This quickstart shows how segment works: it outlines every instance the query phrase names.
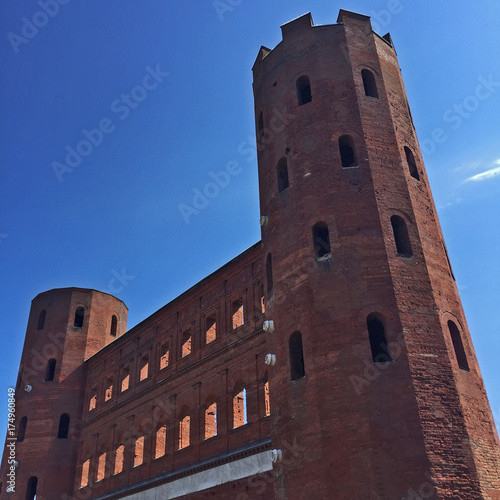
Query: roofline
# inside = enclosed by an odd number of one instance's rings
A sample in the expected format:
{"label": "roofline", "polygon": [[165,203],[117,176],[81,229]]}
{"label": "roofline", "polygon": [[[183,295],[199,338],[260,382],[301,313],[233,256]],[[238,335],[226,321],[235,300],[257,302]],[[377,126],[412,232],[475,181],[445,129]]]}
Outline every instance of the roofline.
{"label": "roofline", "polygon": [[107,295],[119,301],[128,309],[126,305],[122,300],[108,292],[103,291],[91,288],[73,287],[63,287],[59,288],[55,288],[43,291],[38,294],[33,298],[31,302],[35,301],[39,297],[45,294],[60,291],[72,291],[91,292],[95,292]]}

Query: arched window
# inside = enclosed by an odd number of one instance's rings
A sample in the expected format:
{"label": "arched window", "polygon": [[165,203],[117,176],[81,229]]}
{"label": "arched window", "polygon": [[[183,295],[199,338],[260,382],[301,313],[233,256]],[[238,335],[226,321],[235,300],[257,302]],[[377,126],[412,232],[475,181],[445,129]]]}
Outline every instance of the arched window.
{"label": "arched window", "polygon": [[155,459],[160,458],[164,456],[166,452],[166,424],[161,424],[157,429],[156,433],[155,452]]}
{"label": "arched window", "polygon": [[38,478],[36,476],[32,476],[28,481],[27,486],[26,496],[26,500],[34,500],[36,499]]}
{"label": "arched window", "polygon": [[243,382],[241,381],[235,384],[233,394],[233,428],[237,428],[244,425],[248,423],[247,416],[247,412],[246,389]]}
{"label": "arched window", "polygon": [[115,337],[116,337],[117,333],[117,316],[115,315],[113,315],[111,319],[111,325],[110,332],[110,336]]}
{"label": "arched window", "polygon": [[272,261],[272,257],[271,253],[269,253],[266,260],[266,272],[267,290],[267,294],[268,298],[272,297],[273,291],[273,278]]}
{"label": "arched window", "polygon": [[102,481],[105,477],[106,467],[106,452],[104,452],[99,455],[98,460],[96,475],[96,482]]}
{"label": "arched window", "polygon": [[264,134],[264,125],[263,114],[262,110],[259,114],[258,120],[257,131],[258,139],[260,140],[263,138]]}
{"label": "arched window", "polygon": [[22,417],[19,424],[17,438],[17,442],[23,442],[25,438],[26,427],[27,425],[27,420],[28,420],[26,416]]}
{"label": "arched window", "polygon": [[124,462],[125,451],[125,447],[122,443],[116,447],[115,453],[114,474],[119,474],[124,471],[123,470]]}
{"label": "arched window", "polygon": [[410,241],[406,224],[403,218],[394,214],[391,218],[391,223],[394,235],[395,242],[398,256],[405,257],[411,257],[413,254]]}
{"label": "arched window", "polygon": [[287,159],[284,157],[279,160],[277,167],[278,187],[278,191],[280,193],[289,187],[289,183],[287,163]]}
{"label": "arched window", "polygon": [[58,433],[58,439],[67,439],[69,430],[70,418],[69,414],[65,413],[60,416],[60,419]]}
{"label": "arched window", "polygon": [[112,398],[113,394],[113,384],[114,386],[113,378],[109,378],[106,380],[105,389],[105,399],[104,397],[105,402],[110,400]]}
{"label": "arched window", "polygon": [[80,306],[76,308],[74,322],[74,327],[80,328],[83,326],[84,316],[84,308]]}
{"label": "arched window", "polygon": [[169,342],[168,341],[164,343],[163,343],[160,348],[160,370],[169,367],[170,350],[169,346]]}
{"label": "arched window", "polygon": [[461,336],[460,332],[458,328],[454,322],[450,320],[448,323],[448,327],[452,341],[458,365],[461,370],[469,371],[469,367],[466,355]]}
{"label": "arched window", "polygon": [[404,149],[407,163],[410,173],[411,176],[418,180],[420,180],[418,171],[415,159],[413,153],[409,148],[405,146]]}
{"label": "arched window", "polygon": [[45,322],[46,314],[46,310],[44,309],[41,311],[40,311],[38,319],[37,330],[43,330]]}
{"label": "arched window", "polygon": [[355,146],[354,141],[352,137],[348,135],[341,135],[338,140],[342,166],[343,168],[354,167],[358,165],[355,150]]}
{"label": "arched window", "polygon": [[181,357],[184,357],[190,355],[192,351],[192,342],[191,331],[189,330],[185,330],[182,335],[181,352]]}
{"label": "arched window", "polygon": [[178,447],[179,451],[180,450],[190,446],[190,411],[188,407],[184,407],[181,413],[179,421]]}
{"label": "arched window", "polygon": [[367,318],[367,326],[372,355],[373,362],[380,363],[391,362],[392,358],[389,351],[382,317],[376,313],[370,313]]}
{"label": "arched window", "polygon": [[329,232],[327,224],[324,222],[317,222],[313,227],[312,234],[313,232],[313,242],[314,252],[316,260],[323,260],[331,256],[331,250]]}
{"label": "arched window", "polygon": [[205,426],[204,435],[204,439],[208,439],[217,436],[217,404],[214,396],[210,396],[207,401],[204,413],[204,420]]}
{"label": "arched window", "polygon": [[139,436],[141,437],[136,438],[135,443],[134,450],[133,467],[137,467],[143,464],[144,460],[144,436]]}
{"label": "arched window", "polygon": [[367,96],[378,98],[378,93],[376,85],[375,78],[372,72],[367,69],[363,69],[361,72],[363,83],[365,94]]}
{"label": "arched window", "polygon": [[311,90],[310,81],[308,76],[305,75],[298,78],[296,82],[297,97],[299,106],[303,105],[307,103],[311,102],[312,98]]}
{"label": "arched window", "polygon": [[45,382],[52,381],[54,380],[56,364],[56,359],[52,358],[48,360],[44,379]]}
{"label": "arched window", "polygon": [[289,349],[290,363],[291,379],[292,381],[297,380],[305,376],[305,366],[304,361],[302,341],[302,337],[300,332],[296,331],[290,336],[289,341]]}

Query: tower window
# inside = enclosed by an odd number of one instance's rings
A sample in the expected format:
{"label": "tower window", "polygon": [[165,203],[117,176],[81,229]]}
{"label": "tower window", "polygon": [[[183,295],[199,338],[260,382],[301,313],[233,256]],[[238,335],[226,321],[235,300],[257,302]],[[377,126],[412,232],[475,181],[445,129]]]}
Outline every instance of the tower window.
{"label": "tower window", "polygon": [[258,126],[257,131],[259,141],[260,140],[263,138],[264,134],[264,126],[263,113],[262,110],[259,114],[258,121]]}
{"label": "tower window", "polygon": [[60,417],[59,427],[58,432],[58,436],[57,434],[58,439],[67,439],[69,430],[70,418],[69,414],[65,413],[63,413]]}
{"label": "tower window", "polygon": [[311,102],[312,98],[311,90],[310,81],[308,76],[304,75],[297,79],[296,84],[298,104],[300,106],[305,104]]}
{"label": "tower window", "polygon": [[27,420],[28,420],[26,416],[22,417],[19,424],[17,438],[17,442],[23,442],[25,438],[26,427],[27,425]]}
{"label": "tower window", "polygon": [[317,222],[313,227],[313,240],[314,252],[316,260],[324,260],[331,256],[331,250],[329,232],[327,224],[324,222]]}
{"label": "tower window", "polygon": [[205,427],[204,438],[207,439],[217,436],[217,405],[213,397],[211,399],[210,397],[205,410]]}
{"label": "tower window", "polygon": [[56,364],[56,359],[52,358],[48,360],[44,379],[45,382],[52,381],[54,380]]}
{"label": "tower window", "polygon": [[367,326],[372,355],[373,362],[380,363],[391,362],[392,358],[389,351],[383,321],[381,317],[375,313],[371,313],[367,318]]}
{"label": "tower window", "polygon": [[232,328],[235,329],[243,325],[244,323],[244,317],[243,302],[240,298],[240,300],[233,301],[232,306]]}
{"label": "tower window", "polygon": [[27,488],[26,496],[26,500],[34,500],[36,499],[38,478],[36,476],[32,476],[28,481]]}
{"label": "tower window", "polygon": [[84,308],[80,306],[76,308],[74,322],[74,327],[80,328],[83,326],[84,316]]}
{"label": "tower window", "polygon": [[43,330],[45,322],[46,315],[46,311],[44,308],[39,314],[37,326],[37,330]]}
{"label": "tower window", "polygon": [[214,315],[207,317],[205,321],[205,343],[208,344],[216,340],[216,329],[217,331],[216,324],[216,319]]}
{"label": "tower window", "polygon": [[341,135],[338,140],[342,166],[343,168],[354,167],[358,165],[358,164],[355,152],[355,146],[354,141],[352,137],[348,135]]}
{"label": "tower window", "polygon": [[167,343],[162,344],[160,350],[160,370],[161,370],[168,367],[169,365],[169,353],[170,355],[169,348],[169,342],[165,342]]}
{"label": "tower window", "polygon": [[117,316],[115,315],[113,315],[111,319],[111,325],[110,332],[110,336],[115,337],[116,337],[117,333]]}
{"label": "tower window", "polygon": [[115,453],[114,475],[115,474],[119,474],[124,471],[123,470],[124,463],[125,447],[122,443],[121,445],[120,445],[116,448]]}
{"label": "tower window", "polygon": [[244,383],[241,382],[235,385],[233,400],[233,428],[237,428],[248,423],[247,416],[246,388],[244,387]]}
{"label": "tower window", "polygon": [[88,485],[90,466],[90,459],[87,459],[82,465],[81,477],[80,486],[82,488]]}
{"label": "tower window", "polygon": [[191,332],[192,331],[188,330],[182,333],[182,339],[181,356],[182,358],[191,354],[192,350],[192,341]]}
{"label": "tower window", "polygon": [[99,454],[98,460],[96,478],[96,482],[102,481],[105,477],[106,456],[106,452]]}
{"label": "tower window", "polygon": [[465,371],[469,371],[469,367],[468,363],[460,332],[458,328],[454,322],[450,320],[448,323],[448,327],[452,341],[457,361],[459,368]]}
{"label": "tower window", "polygon": [[406,224],[403,218],[399,216],[395,215],[391,217],[391,223],[394,235],[395,242],[398,256],[405,257],[411,257],[413,254],[410,241]]}
{"label": "tower window", "polygon": [[272,297],[273,293],[273,277],[272,260],[272,256],[270,252],[267,256],[266,263],[266,272],[267,290],[267,294],[268,298]]}
{"label": "tower window", "polygon": [[305,376],[305,367],[303,354],[302,337],[300,332],[296,331],[290,336],[289,343],[290,368],[292,381],[297,380]]}
{"label": "tower window", "polygon": [[409,148],[405,146],[404,149],[407,163],[410,173],[411,176],[418,180],[420,180],[418,171],[415,159],[413,153]]}
{"label": "tower window", "polygon": [[184,449],[190,445],[190,421],[189,408],[185,408],[182,413],[179,422],[178,448],[178,450]]}
{"label": "tower window", "polygon": [[278,187],[278,191],[280,193],[289,187],[289,183],[287,163],[287,159],[284,157],[279,160],[277,165]]}
{"label": "tower window", "polygon": [[361,72],[363,83],[365,94],[366,96],[378,98],[378,93],[376,85],[375,78],[372,72],[367,69],[363,69]]}
{"label": "tower window", "polygon": [[129,389],[130,385],[130,369],[127,365],[127,367],[123,367],[121,375],[120,392],[123,392]]}
{"label": "tower window", "polygon": [[144,436],[141,436],[136,439],[134,449],[134,454],[133,467],[137,467],[143,464],[144,460]]}
{"label": "tower window", "polygon": [[147,355],[142,356],[140,361],[139,374],[139,381],[143,381],[149,377],[149,355],[145,354]]}
{"label": "tower window", "polygon": [[156,432],[155,455],[155,459],[160,458],[164,456],[166,452],[166,425],[164,424],[158,428]]}

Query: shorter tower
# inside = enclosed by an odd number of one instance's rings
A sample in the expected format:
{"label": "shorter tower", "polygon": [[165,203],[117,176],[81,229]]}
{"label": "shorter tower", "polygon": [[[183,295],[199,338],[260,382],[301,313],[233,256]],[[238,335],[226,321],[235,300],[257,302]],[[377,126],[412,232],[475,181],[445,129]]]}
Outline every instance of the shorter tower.
{"label": "shorter tower", "polygon": [[[78,428],[76,424],[81,418],[82,404],[85,388],[86,374],[84,361],[125,332],[128,310],[122,301],[108,294],[93,290],[77,288],[53,289],[40,294],[32,301],[15,395],[15,426],[16,430],[15,457],[18,463],[16,470],[16,498],[63,498],[73,492],[74,478],[68,471],[75,471],[79,443]],[[9,467],[6,450],[2,462],[4,468]],[[43,492],[50,492],[50,496],[39,494]],[[5,479],[7,470],[0,473]],[[6,494],[4,488],[1,498]]]}

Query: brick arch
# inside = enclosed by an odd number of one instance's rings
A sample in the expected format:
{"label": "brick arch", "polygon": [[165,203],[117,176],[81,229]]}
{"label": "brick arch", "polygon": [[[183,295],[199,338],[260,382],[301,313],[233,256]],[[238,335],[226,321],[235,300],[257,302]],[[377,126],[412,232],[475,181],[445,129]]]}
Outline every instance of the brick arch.
{"label": "brick arch", "polygon": [[390,224],[390,219],[392,215],[398,215],[402,216],[405,220],[411,224],[415,224],[415,222],[409,214],[405,211],[399,208],[395,207],[391,207],[384,210],[384,215],[385,219],[388,219]]}

